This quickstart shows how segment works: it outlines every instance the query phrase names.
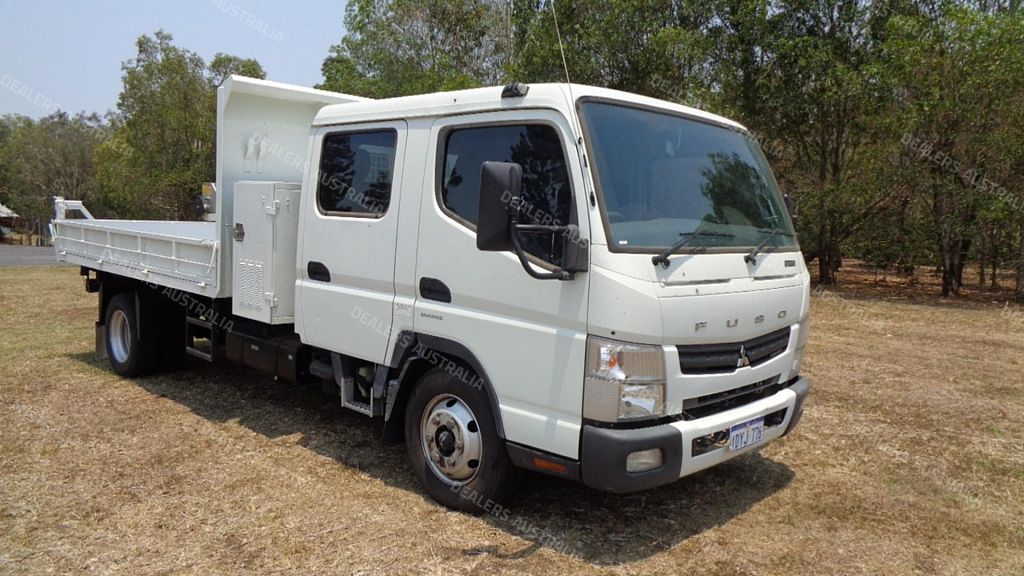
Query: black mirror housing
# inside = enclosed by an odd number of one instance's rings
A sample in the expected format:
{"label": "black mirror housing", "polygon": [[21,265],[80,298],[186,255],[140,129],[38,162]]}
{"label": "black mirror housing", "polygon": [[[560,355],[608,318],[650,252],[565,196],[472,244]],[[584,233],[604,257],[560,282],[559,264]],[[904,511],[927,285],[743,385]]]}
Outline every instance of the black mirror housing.
{"label": "black mirror housing", "polygon": [[522,188],[522,168],[519,164],[513,163],[488,161],[482,164],[477,225],[477,249],[484,251],[514,251],[511,213],[518,206]]}
{"label": "black mirror housing", "polygon": [[580,231],[578,225],[568,225],[562,234],[563,238],[563,270],[573,273],[587,271],[589,262],[589,245],[587,241],[581,237]]}

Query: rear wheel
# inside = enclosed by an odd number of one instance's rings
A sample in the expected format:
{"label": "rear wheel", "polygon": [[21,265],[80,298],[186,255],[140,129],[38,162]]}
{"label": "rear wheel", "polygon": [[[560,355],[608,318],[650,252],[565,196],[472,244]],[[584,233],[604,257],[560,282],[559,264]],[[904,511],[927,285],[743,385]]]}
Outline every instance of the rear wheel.
{"label": "rear wheel", "polygon": [[503,441],[498,436],[494,415],[484,391],[479,386],[468,383],[438,368],[425,374],[413,391],[406,407],[405,430],[408,455],[415,473],[428,494],[439,503],[456,510],[475,512],[486,509],[510,495],[515,485],[517,473],[508,456]]}
{"label": "rear wheel", "polygon": [[151,370],[153,364],[159,357],[151,344],[139,339],[137,316],[134,296],[130,293],[122,293],[114,296],[108,305],[105,324],[106,330],[106,349],[114,372],[121,376],[130,378],[142,375]]}

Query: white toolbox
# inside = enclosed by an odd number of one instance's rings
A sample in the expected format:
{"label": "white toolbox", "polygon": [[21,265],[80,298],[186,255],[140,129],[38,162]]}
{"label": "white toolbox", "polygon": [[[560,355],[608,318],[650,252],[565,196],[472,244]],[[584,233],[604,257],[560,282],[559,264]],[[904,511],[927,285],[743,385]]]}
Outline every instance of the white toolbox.
{"label": "white toolbox", "polygon": [[233,292],[232,313],[238,316],[271,324],[294,324],[295,305],[296,260],[301,187],[299,183],[251,181],[240,181],[235,184],[233,199],[234,218],[233,253]]}

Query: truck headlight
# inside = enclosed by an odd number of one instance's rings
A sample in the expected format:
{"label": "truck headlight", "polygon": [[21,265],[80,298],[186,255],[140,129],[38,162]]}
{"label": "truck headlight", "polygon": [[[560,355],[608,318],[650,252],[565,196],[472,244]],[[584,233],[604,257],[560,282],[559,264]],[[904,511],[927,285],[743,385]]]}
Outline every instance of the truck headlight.
{"label": "truck headlight", "polygon": [[808,314],[797,326],[797,338],[796,347],[794,351],[793,362],[791,373],[791,378],[799,375],[806,346],[809,336],[809,329],[810,319]]}
{"label": "truck headlight", "polygon": [[665,415],[665,360],[661,346],[630,344],[589,336],[588,341],[583,414],[586,419],[610,423],[657,418]]}

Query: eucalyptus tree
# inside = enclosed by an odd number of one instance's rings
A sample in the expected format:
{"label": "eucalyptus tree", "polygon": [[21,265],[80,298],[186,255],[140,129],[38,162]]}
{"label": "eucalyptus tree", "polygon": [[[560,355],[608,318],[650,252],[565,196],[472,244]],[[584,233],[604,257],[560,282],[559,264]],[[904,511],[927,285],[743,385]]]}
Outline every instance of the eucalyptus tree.
{"label": "eucalyptus tree", "polygon": [[212,181],[215,176],[216,89],[230,74],[237,73],[263,78],[265,73],[257,61],[218,53],[209,66],[199,54],[175,45],[170,34],[159,30],[153,36],[143,35],[136,42],[137,56],[122,65],[122,89],[118,101],[118,113],[113,134],[96,153],[98,176],[105,202],[119,215],[125,217],[191,218],[190,202],[202,182]]}
{"label": "eucalyptus tree", "polygon": [[503,78],[508,40],[507,30],[508,14],[505,3],[495,0],[353,0],[346,5],[345,34],[339,43],[332,46],[322,65],[324,80],[318,87],[329,90],[373,97],[387,97],[465,88],[498,83]]}

